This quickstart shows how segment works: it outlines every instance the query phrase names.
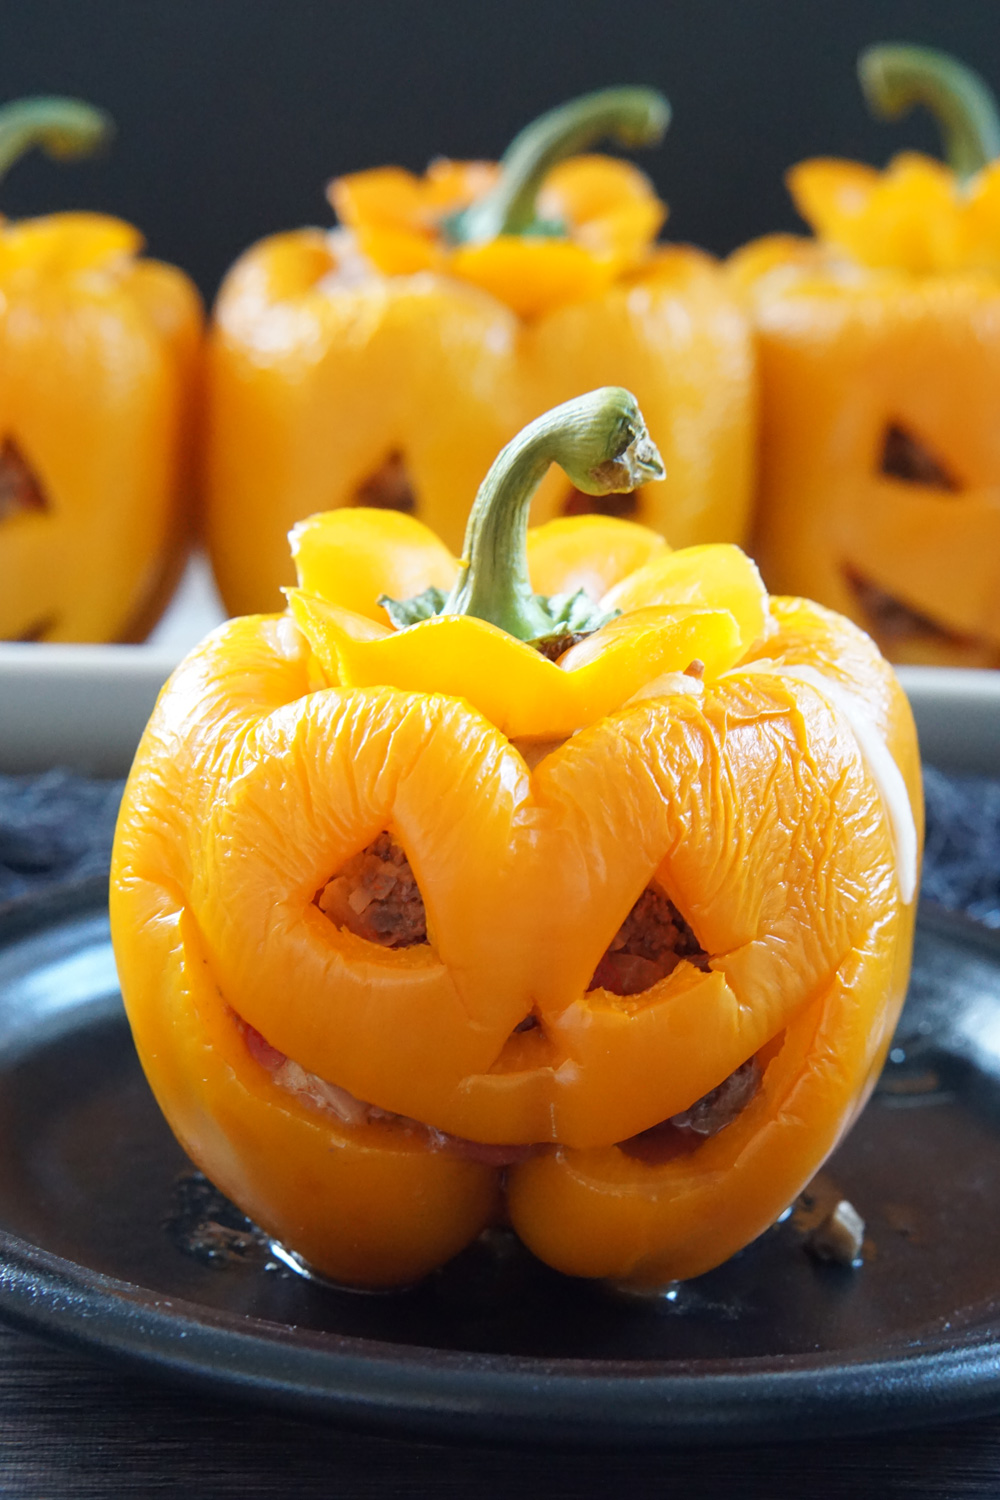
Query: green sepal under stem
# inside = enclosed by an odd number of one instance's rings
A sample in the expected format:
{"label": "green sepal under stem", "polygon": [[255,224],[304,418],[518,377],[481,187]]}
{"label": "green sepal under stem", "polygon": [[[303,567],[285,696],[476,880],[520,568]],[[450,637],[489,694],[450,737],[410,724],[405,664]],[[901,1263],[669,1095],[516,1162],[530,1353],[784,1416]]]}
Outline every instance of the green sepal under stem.
{"label": "green sepal under stem", "polygon": [[[621,614],[618,610],[601,610],[583,588],[574,592],[550,596],[534,595],[534,599],[547,619],[546,633],[526,643],[550,655],[556,644],[566,641],[566,647]],[[419,594],[399,602],[386,595],[381,595],[376,602],[387,612],[395,630],[402,630],[420,622],[441,615],[448,597],[444,590],[431,585]]]}
{"label": "green sepal under stem", "polygon": [[384,608],[396,630],[402,630],[441,613],[447,598],[446,591],[430,585],[428,588],[406,600],[398,601],[385,594],[378,596],[377,603],[380,607]]}

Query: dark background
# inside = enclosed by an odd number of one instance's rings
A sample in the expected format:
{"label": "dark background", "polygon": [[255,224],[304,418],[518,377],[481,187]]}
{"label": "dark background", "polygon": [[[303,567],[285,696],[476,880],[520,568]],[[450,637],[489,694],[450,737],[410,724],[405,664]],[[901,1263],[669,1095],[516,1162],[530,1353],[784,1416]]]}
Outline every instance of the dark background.
{"label": "dark background", "polygon": [[13,217],[65,207],[89,207],[121,215],[143,228],[153,253],[187,268],[210,298],[230,261],[254,239],[275,230],[331,221],[322,187],[335,174],[392,161],[419,170],[435,154],[494,157],[527,119],[574,94],[610,84],[640,82],[663,87],[675,109],[666,144],[639,158],[671,205],[669,234],[723,253],[759,232],[797,227],[780,177],[791,161],[813,154],[848,155],[880,164],[902,147],[934,150],[936,137],[925,116],[891,127],[868,120],[853,73],[858,48],[877,40],[906,40],[945,47],[975,65],[1000,90],[1000,6],[987,0],[700,0],[229,0],[0,0],[0,100],[38,92],[68,92],[107,107],[118,121],[119,137],[103,160],[56,166],[35,153],[16,167],[0,190],[2,210]]}

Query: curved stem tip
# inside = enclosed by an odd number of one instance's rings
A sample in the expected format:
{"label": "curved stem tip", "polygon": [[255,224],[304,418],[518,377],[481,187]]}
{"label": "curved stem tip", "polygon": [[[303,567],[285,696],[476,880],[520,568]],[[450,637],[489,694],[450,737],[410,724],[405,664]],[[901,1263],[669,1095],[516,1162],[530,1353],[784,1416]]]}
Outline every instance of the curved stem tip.
{"label": "curved stem tip", "polygon": [[487,195],[446,223],[446,233],[454,243],[485,243],[501,235],[562,232],[563,226],[539,223],[535,203],[544,178],[557,163],[592,146],[606,137],[629,149],[657,143],[663,137],[671,117],[670,104],[659,91],[641,87],[622,87],[598,91],[575,99],[544,114],[519,132],[501,159],[499,180]]}
{"label": "curved stem tip", "polygon": [[919,104],[930,110],[940,130],[945,160],[963,183],[1000,155],[1000,117],[994,95],[980,75],[941,50],[898,44],[882,44],[865,49],[858,58],[858,77],[871,113],[891,121],[902,117]]}
{"label": "curved stem tip", "polygon": [[469,517],[460,575],[441,613],[469,615],[486,620],[522,640],[531,642],[552,631],[552,615],[530,586],[526,540],[530,501],[552,462],[558,463],[576,488],[593,495],[631,491],[643,483],[665,477],[661,457],[649,434],[634,395],[620,387],[604,387],[554,408],[528,425],[501,451],[481,485]]}
{"label": "curved stem tip", "polygon": [[0,180],[27,150],[37,144],[52,158],[69,159],[90,155],[107,142],[114,130],[113,121],[105,112],[79,100],[56,97],[35,97],[12,102],[0,108]]}

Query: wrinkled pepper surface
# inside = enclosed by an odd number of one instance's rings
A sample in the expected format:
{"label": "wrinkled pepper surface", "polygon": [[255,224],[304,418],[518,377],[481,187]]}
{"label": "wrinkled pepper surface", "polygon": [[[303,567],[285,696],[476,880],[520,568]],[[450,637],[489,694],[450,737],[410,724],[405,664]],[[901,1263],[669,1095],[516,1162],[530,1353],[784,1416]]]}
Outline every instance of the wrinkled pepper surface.
{"label": "wrinkled pepper surface", "polygon": [[663,470],[632,396],[606,388],[540,417],[503,451],[478,493],[461,562],[415,518],[351,508],[308,518],[292,534],[300,581],[284,614],[231,620],[189,655],[164,690],[137,755],[122,805],[112,876],[112,926],[122,988],[143,1065],[163,1110],[191,1158],[269,1232],[335,1281],[372,1286],[408,1283],[454,1255],[485,1227],[505,1218],[536,1255],[564,1272],[652,1286],[712,1268],[775,1222],[848,1128],[876,1078],[903,998],[909,968],[920,834],[919,766],[911,715],[893,672],[852,623],[800,598],[769,599],[750,560],[732,544],[671,550],[657,533],[614,517],[559,519],[525,532],[530,497],[553,460],[588,494],[656,482]]}
{"label": "wrinkled pepper surface", "polygon": [[314,512],[352,505],[402,509],[422,520],[458,551],[476,487],[497,452],[529,420],[587,387],[616,382],[635,391],[666,461],[668,481],[627,496],[586,497],[554,471],[533,502],[535,523],[598,506],[662,531],[674,545],[743,539],[748,513],[754,431],[752,354],[746,316],[716,265],[698,250],[652,243],[667,213],[645,175],[625,161],[581,152],[607,134],[630,147],[659,138],[670,114],[663,96],[646,89],[619,89],[584,97],[543,117],[516,138],[501,164],[436,161],[423,179],[393,166],[354,174],[331,184],[339,230],[305,229],[265,239],[239,259],[220,290],[210,344],[210,423],[207,526],[213,561],[224,599],[233,613],[281,607],[280,586],[293,582],[285,535],[294,522]]}
{"label": "wrinkled pepper surface", "polygon": [[[0,221],[0,639],[97,642],[141,640],[156,621],[178,577],[187,548],[192,413],[201,331],[200,301],[191,282],[176,268],[140,257],[142,237],[131,225],[99,213],[69,212],[16,222]],[[33,143],[57,158],[85,154],[107,135],[110,123],[99,111],[73,100],[32,99],[0,109],[0,173]]]}
{"label": "wrinkled pepper surface", "polygon": [[733,278],[748,294],[757,329],[762,407],[757,533],[753,549],[770,588],[810,595],[861,623],[894,661],[1000,667],[1000,258],[1000,121],[983,81],[947,57],[915,48],[883,47],[863,54],[859,70],[871,106],[892,118],[919,102],[934,110],[943,130],[949,166],[911,152],[896,157],[884,172],[850,161],[812,160],[794,167],[787,178],[796,206],[815,231],[815,240],[774,235],[745,247],[732,261]]}

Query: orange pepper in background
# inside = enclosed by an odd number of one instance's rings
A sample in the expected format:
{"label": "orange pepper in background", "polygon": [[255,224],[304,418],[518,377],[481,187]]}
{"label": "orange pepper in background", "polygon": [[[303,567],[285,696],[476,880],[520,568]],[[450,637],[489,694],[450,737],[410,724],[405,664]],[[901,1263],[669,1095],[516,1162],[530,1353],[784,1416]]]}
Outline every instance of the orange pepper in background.
{"label": "orange pepper in background", "polygon": [[[19,222],[0,221],[0,640],[141,641],[156,622],[180,574],[187,553],[192,421],[201,336],[201,304],[191,281],[174,267],[140,257],[142,237],[131,225],[104,215],[73,211]],[[35,142],[53,156],[81,155],[95,148],[111,129],[107,116],[75,100],[24,100],[0,110],[0,172]]]}
{"label": "orange pepper in background", "polygon": [[330,191],[342,227],[332,233],[312,228],[274,236],[249,249],[226,277],[217,302],[210,345],[207,529],[213,563],[226,606],[235,613],[280,607],[280,587],[293,582],[285,538],[292,524],[310,514],[353,504],[408,509],[457,551],[477,484],[496,453],[528,420],[589,386],[616,382],[636,391],[667,465],[667,483],[627,497],[587,499],[555,472],[538,489],[533,521],[604,505],[662,532],[675,545],[742,540],[748,518],[753,442],[753,367],[746,317],[716,264],[693,248],[652,243],[667,212],[646,177],[626,161],[577,153],[607,134],[632,147],[657,140],[670,117],[666,100],[649,89],[619,89],[588,96],[551,112],[521,133],[500,164],[435,161],[423,179],[391,166],[340,178]]}
{"label": "orange pepper in background", "polygon": [[[460,561],[418,520],[390,512],[342,510],[308,519],[292,534],[300,579],[285,614],[230,620],[190,654],[164,690],[134,762],[120,813],[112,872],[111,921],[122,989],[141,1059],[163,1111],[192,1159],[270,1233],[335,1281],[370,1286],[406,1284],[448,1259],[504,1213],[535,1254],[565,1272],[652,1285],[708,1270],[767,1228],[811,1177],[860,1109],[880,1067],[907,986],[920,834],[919,765],[912,719],[898,682],[869,639],[848,622],[801,599],[768,599],[751,561],[727,544],[672,551],[656,533],[619,519],[587,515],[526,531],[530,500],[552,461],[586,494],[657,482],[663,467],[629,393],[606,388],[545,414],[506,447],[481,485]],[[346,867],[388,834],[405,856],[425,915],[426,937],[386,948],[320,904]],[[613,983],[616,934],[644,902],[669,901],[688,953],[652,982]],[[684,1113],[749,1068],[759,1084],[725,1127],[681,1155],[663,1149]]]}
{"label": "orange pepper in background", "polygon": [[733,284],[743,290],[755,321],[761,384],[759,490],[753,550],[771,589],[808,594],[860,623],[895,662],[1000,667],[1000,264],[1000,118],[983,80],[944,55],[915,48],[880,47],[863,54],[859,66],[869,103],[892,118],[919,102],[934,110],[943,129],[949,167],[910,152],[894,159],[884,173],[851,161],[806,160],[787,175],[792,197],[817,237],[770,236],[746,246],[729,262]]}

